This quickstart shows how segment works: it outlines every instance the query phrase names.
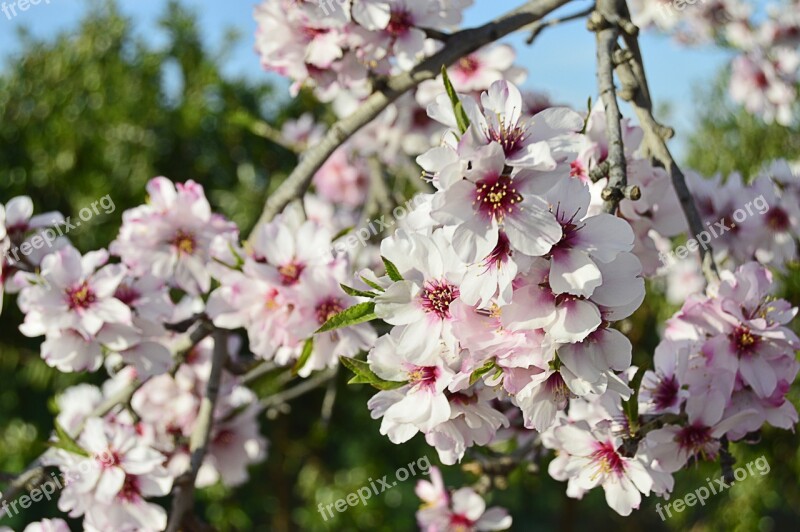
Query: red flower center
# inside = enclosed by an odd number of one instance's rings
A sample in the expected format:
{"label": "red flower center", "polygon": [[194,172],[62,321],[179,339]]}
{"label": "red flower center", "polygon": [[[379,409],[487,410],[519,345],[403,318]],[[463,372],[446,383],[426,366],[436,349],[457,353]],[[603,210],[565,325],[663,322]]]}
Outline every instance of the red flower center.
{"label": "red flower center", "polygon": [[278,267],[278,272],[281,277],[281,283],[285,286],[290,286],[296,284],[299,280],[299,278],[305,268],[305,265],[300,263],[292,262]]}
{"label": "red flower center", "polygon": [[429,281],[425,283],[421,298],[424,310],[429,313],[434,313],[442,319],[449,319],[451,316],[449,309],[452,302],[460,296],[459,288],[445,281]]}
{"label": "red flower center", "polygon": [[196,247],[196,240],[193,234],[190,232],[178,230],[172,242],[172,244],[180,254],[190,255],[194,254]]}
{"label": "red flower center", "polygon": [[335,315],[343,311],[344,307],[340,299],[333,297],[329,297],[318,304],[316,308],[316,315],[319,324],[323,324]]}
{"label": "red flower center", "polygon": [[96,296],[86,281],[81,284],[71,288],[66,291],[67,298],[70,309],[74,310],[77,309],[88,309],[96,300]]}
{"label": "red flower center", "polygon": [[480,69],[480,64],[478,60],[473,56],[468,56],[463,58],[458,62],[457,67],[460,71],[467,75],[473,74]]}
{"label": "red flower center", "polygon": [[513,180],[510,176],[504,175],[489,176],[476,182],[475,198],[473,204],[476,204],[479,212],[482,216],[489,220],[494,219],[499,222],[514,211],[515,205],[521,202],[523,198],[514,187]]}
{"label": "red flower center", "polygon": [[410,30],[413,25],[413,22],[411,14],[407,9],[401,7],[392,10],[390,17],[390,20],[386,28],[387,32],[394,37],[404,36]]}
{"label": "red flower center", "polygon": [[596,443],[596,450],[592,453],[591,458],[599,467],[601,473],[615,473],[621,476],[625,470],[625,465],[622,459],[610,442]]}
{"label": "red flower center", "polygon": [[703,452],[707,444],[712,441],[711,428],[697,424],[692,424],[681,429],[677,435],[676,440],[680,447],[694,453]]}
{"label": "red flower center", "polygon": [[666,377],[660,380],[653,393],[653,401],[657,409],[663,410],[672,406],[675,404],[678,396],[679,386],[674,374],[673,376]]}

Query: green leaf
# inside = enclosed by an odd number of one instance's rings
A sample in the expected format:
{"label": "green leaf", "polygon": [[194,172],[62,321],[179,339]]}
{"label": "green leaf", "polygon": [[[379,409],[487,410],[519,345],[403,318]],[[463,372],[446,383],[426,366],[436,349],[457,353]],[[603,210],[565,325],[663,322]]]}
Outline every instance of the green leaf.
{"label": "green leaf", "polygon": [[352,226],[344,228],[335,235],[333,237],[330,241],[335,241],[344,236],[350,233],[354,228],[353,226]]}
{"label": "green leaf", "polygon": [[481,367],[473,371],[471,375],[470,374],[469,384],[472,385],[474,384],[495,367],[495,363],[494,359],[488,361]]}
{"label": "green leaf", "polygon": [[644,368],[638,368],[636,373],[629,383],[629,387],[634,391],[628,400],[622,402],[622,407],[629,421],[630,431],[632,435],[638,430],[639,426],[638,401],[638,392],[645,372]]}
{"label": "green leaf", "polygon": [[320,333],[354,325],[373,320],[377,318],[374,312],[375,306],[375,302],[363,302],[355,305],[333,316],[315,332]]}
{"label": "green leaf", "polygon": [[384,293],[385,289],[376,283],[363,276],[360,276],[363,282],[374,289],[379,291]]}
{"label": "green leaf", "polygon": [[369,368],[369,364],[364,361],[348,357],[340,356],[340,360],[341,364],[351,371],[354,375],[348,382],[348,384],[368,384],[380,390],[392,390],[403,386],[407,384],[406,382],[388,381],[384,380],[379,377]]}
{"label": "green leaf", "polygon": [[55,429],[58,440],[57,442],[49,442],[50,446],[62,449],[71,453],[80,455],[86,457],[90,457],[90,453],[83,449],[69,433],[55,420]]}
{"label": "green leaf", "polygon": [[356,297],[361,297],[372,298],[378,295],[378,294],[374,292],[370,292],[359,290],[355,288],[340,283],[340,287],[341,287],[343,291],[349,295]]}
{"label": "green leaf", "polygon": [[588,126],[589,117],[590,117],[592,109],[592,98],[593,97],[589,96],[587,102],[587,112],[586,119],[584,122],[583,127],[580,133],[584,135]]}
{"label": "green leaf", "polygon": [[444,85],[449,98],[453,107],[454,113],[459,130],[461,134],[465,133],[469,126],[470,122],[468,117],[447,73],[446,67],[443,65],[441,71]]}
{"label": "green leaf", "polygon": [[292,375],[297,375],[299,372],[305,365],[308,361],[313,351],[313,342],[314,340],[312,336],[305,342],[300,356],[297,361],[292,370]]}
{"label": "green leaf", "polygon": [[394,264],[385,257],[381,256],[386,269],[386,272],[390,279],[396,282],[404,280],[397,268]]}

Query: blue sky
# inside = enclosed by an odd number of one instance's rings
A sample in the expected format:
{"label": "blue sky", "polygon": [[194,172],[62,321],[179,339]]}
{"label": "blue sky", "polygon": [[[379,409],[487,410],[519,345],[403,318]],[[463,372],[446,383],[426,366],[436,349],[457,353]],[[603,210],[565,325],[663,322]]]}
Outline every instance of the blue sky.
{"label": "blue sky", "polygon": [[[586,31],[583,21],[576,21],[545,30],[531,47],[524,44],[525,34],[517,34],[509,39],[518,51],[518,63],[530,71],[526,86],[546,91],[553,100],[583,109],[589,96],[595,99],[596,89],[594,66],[594,36]],[[679,138],[691,130],[695,104],[693,100],[694,87],[711,81],[716,73],[727,61],[726,53],[718,50],[681,48],[663,35],[644,34],[642,41],[647,73],[656,105],[668,103],[673,111],[669,123],[678,131],[677,148],[681,152]],[[220,42],[228,28],[235,28],[245,35],[225,66],[226,73],[264,80],[272,77],[262,71],[253,50],[252,35],[255,29],[252,13],[255,3],[251,0],[182,0],[184,4],[193,8],[198,14],[202,30],[212,47]],[[0,56],[5,64],[10,54],[20,49],[13,27],[26,26],[36,37],[47,37],[75,27],[83,14],[91,7],[89,2],[77,0],[42,0],[39,5],[31,5],[25,13],[17,9],[17,15],[10,20],[0,11]],[[120,9],[134,19],[138,33],[147,37],[156,47],[163,41],[163,35],[158,32],[155,23],[167,3],[162,0],[122,0]],[[523,2],[519,0],[477,0],[466,14],[466,26],[480,24]],[[577,0],[559,12],[568,13],[580,10],[588,5],[588,0]]]}

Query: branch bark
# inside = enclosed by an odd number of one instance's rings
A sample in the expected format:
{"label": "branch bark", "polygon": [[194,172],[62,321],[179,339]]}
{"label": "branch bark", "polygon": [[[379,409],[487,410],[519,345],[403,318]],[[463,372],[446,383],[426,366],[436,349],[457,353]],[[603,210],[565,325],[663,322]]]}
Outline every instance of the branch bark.
{"label": "branch bark", "polygon": [[214,344],[211,369],[206,388],[206,393],[201,403],[196,422],[190,438],[190,469],[175,481],[171,515],[167,528],[167,532],[177,532],[186,518],[190,515],[194,500],[194,488],[197,475],[207,453],[210,436],[213,424],[213,416],[218,397],[224,364],[227,357],[227,332],[222,330],[215,330],[213,334]]}
{"label": "branch bark", "polygon": [[[629,52],[625,60],[617,63],[616,70],[630,102],[634,109],[644,133],[644,142],[651,156],[661,164],[668,172],[688,223],[691,233],[697,235],[705,230],[702,220],[693,197],[686,183],[685,177],[669,150],[665,141],[673,135],[672,129],[660,124],[653,115],[652,104],[645,74],[637,37],[629,34],[624,36]],[[713,248],[699,247],[704,276],[709,284],[719,283],[719,274],[713,255]]]}
{"label": "branch bark", "polygon": [[[0,499],[0,507],[4,502],[9,503],[24,491],[37,487],[41,481],[45,479],[45,467],[42,463],[42,456],[39,456],[20,474],[11,480],[9,486]],[[86,419],[94,417],[103,417],[119,405],[128,403],[133,395],[146,381],[136,379],[96,407]],[[185,341],[176,349],[178,359],[182,358],[184,353],[191,349],[211,332],[206,322],[199,322],[189,334]],[[75,438],[79,436],[85,424],[85,419],[70,436]]]}
{"label": "branch bark", "polygon": [[596,32],[598,89],[604,105],[608,143],[608,151],[607,160],[609,164],[608,183],[603,192],[604,210],[609,213],[615,213],[621,199],[625,197],[624,191],[627,186],[627,164],[625,156],[621,124],[622,116],[619,108],[614,81],[614,53],[620,33],[618,22],[622,8],[620,0],[598,0],[596,9],[590,17],[587,24],[589,29]]}
{"label": "branch bark", "polygon": [[412,70],[392,77],[379,89],[364,101],[356,112],[334,124],[316,147],[306,152],[299,164],[284,182],[269,196],[257,225],[270,221],[290,202],[307,190],[316,171],[323,165],[330,155],[350,137],[373,119],[390,104],[423,81],[434,78],[440,73],[442,65],[448,66],[483,46],[537,21],[571,0],[534,0],[482,26],[457,32],[448,37],[446,46],[434,55],[424,60]]}

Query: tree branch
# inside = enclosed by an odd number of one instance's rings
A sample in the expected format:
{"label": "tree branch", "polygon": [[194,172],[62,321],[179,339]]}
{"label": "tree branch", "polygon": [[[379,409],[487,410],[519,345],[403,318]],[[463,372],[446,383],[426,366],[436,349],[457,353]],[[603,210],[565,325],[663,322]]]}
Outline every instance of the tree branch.
{"label": "tree branch", "polygon": [[597,0],[597,10],[593,12],[587,23],[588,28],[596,33],[597,57],[597,77],[599,93],[604,104],[608,142],[608,183],[603,192],[604,210],[609,213],[615,213],[619,203],[625,196],[625,190],[627,186],[627,164],[624,149],[621,124],[622,116],[618,105],[614,80],[614,62],[613,55],[620,32],[618,22],[621,10],[620,0]]}
{"label": "tree branch", "polygon": [[217,402],[224,364],[227,357],[227,331],[221,330],[215,330],[213,334],[214,344],[211,369],[206,388],[206,394],[201,403],[196,422],[190,438],[190,469],[175,481],[171,515],[167,528],[167,532],[177,532],[184,520],[191,512],[194,501],[194,487],[197,475],[207,453],[210,436],[213,424],[213,416]]}
{"label": "tree branch", "polygon": [[[42,456],[39,456],[20,474],[11,480],[9,486],[0,499],[0,507],[4,502],[9,503],[25,490],[32,489],[38,486],[45,478],[45,467],[42,463]],[[133,381],[97,406],[80,424],[77,430],[69,435],[75,439],[81,434],[87,418],[103,417],[119,405],[128,403],[133,395],[147,380],[134,379]],[[205,338],[210,332],[207,322],[198,322],[186,339],[176,349],[178,359],[182,359],[188,351]]]}
{"label": "tree branch", "polygon": [[269,196],[257,225],[271,221],[290,201],[306,192],[314,175],[334,151],[399,97],[425,80],[434,79],[440,72],[443,65],[448,66],[483,46],[535,22],[570,0],[537,0],[531,1],[499,18],[482,26],[457,32],[450,36],[445,47],[434,55],[424,60],[412,70],[392,77],[386,81],[385,86],[375,92],[364,101],[356,112],[334,124],[328,131],[324,139],[315,147],[308,151],[288,178]]}
{"label": "tree branch", "polygon": [[313,390],[336,376],[336,368],[329,368],[308,379],[304,380],[298,385],[278,393],[265,398],[260,401],[260,406],[265,409],[276,407]]}
{"label": "tree branch", "polygon": [[540,21],[534,24],[530,34],[526,39],[526,44],[530,45],[544,29],[586,17],[596,9],[595,4],[592,4],[589,8],[560,18],[555,18],[544,21]]}
{"label": "tree branch", "polygon": [[[625,39],[629,52],[625,61],[620,61],[615,68],[644,133],[644,142],[651,156],[663,165],[670,177],[686,218],[691,233],[696,235],[702,233],[705,229],[693,197],[688,187],[683,173],[667,147],[666,140],[672,136],[673,131],[659,123],[653,115],[652,104],[636,35],[626,35]],[[704,276],[709,284],[716,284],[719,280],[718,270],[713,255],[713,250],[710,246],[706,248],[701,246],[699,250],[703,267]]]}

